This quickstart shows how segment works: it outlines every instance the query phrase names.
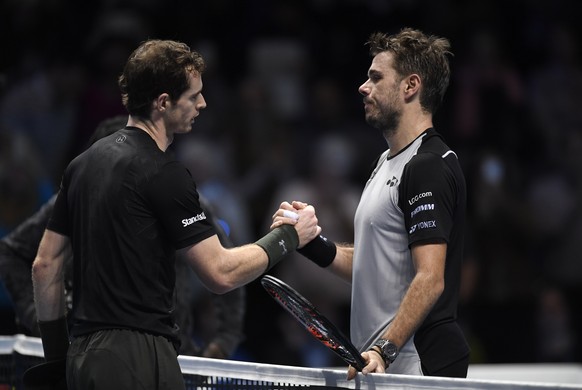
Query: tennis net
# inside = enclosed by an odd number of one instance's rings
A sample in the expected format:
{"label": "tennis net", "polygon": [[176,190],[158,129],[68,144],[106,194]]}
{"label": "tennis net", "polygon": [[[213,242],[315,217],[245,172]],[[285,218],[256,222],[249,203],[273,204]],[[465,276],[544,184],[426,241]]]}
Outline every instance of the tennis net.
{"label": "tennis net", "polygon": [[[358,375],[353,381],[346,381],[346,368],[311,368],[214,359],[186,356],[179,356],[179,361],[188,390],[197,389],[206,390],[239,389],[276,390],[308,388],[313,389],[359,389],[380,390],[384,389],[395,390],[433,389],[462,390],[537,390],[560,389],[582,389],[582,385],[570,384],[529,382],[509,380],[463,379],[382,374]],[[22,390],[22,375],[27,368],[44,361],[41,339],[20,335],[0,336],[0,390]]]}

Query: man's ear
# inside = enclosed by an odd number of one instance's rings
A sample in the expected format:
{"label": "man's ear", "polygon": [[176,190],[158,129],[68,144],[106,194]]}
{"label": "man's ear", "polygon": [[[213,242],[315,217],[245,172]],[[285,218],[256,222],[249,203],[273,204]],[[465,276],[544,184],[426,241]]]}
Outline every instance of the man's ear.
{"label": "man's ear", "polygon": [[155,101],[154,99],[154,109],[158,110],[158,111],[162,112],[166,110],[169,103],[169,95],[166,93],[162,93],[164,94],[159,95]]}
{"label": "man's ear", "polygon": [[421,86],[421,81],[420,77],[416,74],[411,74],[411,75],[407,77],[404,81],[405,82],[404,89],[404,94],[406,99],[410,99],[414,97],[419,91]]}

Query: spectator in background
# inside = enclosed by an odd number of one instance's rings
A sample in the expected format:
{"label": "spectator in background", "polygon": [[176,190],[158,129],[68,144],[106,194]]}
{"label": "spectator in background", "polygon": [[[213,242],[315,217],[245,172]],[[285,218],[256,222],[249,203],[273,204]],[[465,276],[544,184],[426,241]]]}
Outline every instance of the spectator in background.
{"label": "spectator in background", "polygon": [[572,28],[561,24],[556,24],[551,28],[541,56],[542,60],[540,66],[532,71],[528,81],[528,101],[537,129],[541,133],[543,149],[541,151],[548,161],[561,160],[564,147],[567,143],[571,132],[582,132],[582,97],[579,92],[582,87],[582,64],[580,54],[580,42]]}
{"label": "spectator in background", "polygon": [[36,148],[31,143],[27,135],[17,132],[0,132],[0,237],[4,236],[12,230],[23,220],[39,208],[52,194],[54,190],[47,173],[44,169],[43,162],[36,152]]}
{"label": "spectator in background", "polygon": [[471,169],[475,169],[478,164],[472,157],[484,147],[498,146],[503,154],[517,157],[517,153],[521,153],[519,141],[525,124],[523,114],[526,105],[524,83],[513,61],[506,54],[507,49],[494,30],[483,28],[474,32],[467,37],[466,52],[458,61],[453,93],[455,109],[452,114],[452,134],[459,146],[459,154],[467,156],[464,168],[468,170],[468,178],[472,174]]}
{"label": "spectator in background", "polygon": [[[548,26],[547,39],[541,48],[539,65],[528,75],[528,101],[534,122],[543,142],[535,154],[539,162],[531,167],[531,177],[525,198],[530,210],[533,232],[530,242],[532,263],[536,265],[539,283],[557,286],[558,291],[550,290],[544,293],[539,300],[541,308],[552,302],[556,303],[556,326],[559,316],[569,315],[573,329],[582,329],[582,315],[579,310],[569,310],[568,306],[579,301],[582,296],[582,265],[578,243],[582,234],[582,178],[581,174],[582,162],[582,100],[579,91],[582,86],[582,60],[580,48],[580,35],[574,24],[554,22]],[[555,353],[565,359],[581,360],[580,348],[575,348],[574,358],[569,351]],[[557,359],[548,347],[546,352],[541,352],[540,358]],[[547,308],[540,313],[552,313]]]}
{"label": "spectator in background", "polygon": [[91,134],[101,121],[119,115],[126,115],[126,111],[122,103],[116,81],[123,68],[123,64],[133,49],[150,35],[151,29],[146,19],[134,10],[108,10],[99,14],[96,18],[95,25],[88,35],[81,54],[84,59],[85,68],[87,75],[87,82],[82,90],[78,99],[78,111],[75,124],[75,131],[67,151],[68,161],[78,154],[84,149]]}
{"label": "spectator in background", "polygon": [[59,181],[63,169],[69,158],[68,152],[76,130],[77,113],[79,108],[79,98],[85,82],[85,75],[84,70],[79,60],[69,55],[61,56],[58,53],[48,59],[46,64],[30,75],[11,84],[0,101],[0,126],[1,132],[8,135],[13,134],[15,138],[26,138],[30,143],[31,149],[26,157],[37,156],[43,170],[42,174],[53,187],[50,191],[51,194]]}
{"label": "spectator in background", "polygon": [[538,362],[569,362],[576,361],[576,352],[579,341],[573,328],[574,324],[572,316],[572,308],[567,298],[559,288],[553,287],[545,287],[539,293],[535,316],[536,358]]}

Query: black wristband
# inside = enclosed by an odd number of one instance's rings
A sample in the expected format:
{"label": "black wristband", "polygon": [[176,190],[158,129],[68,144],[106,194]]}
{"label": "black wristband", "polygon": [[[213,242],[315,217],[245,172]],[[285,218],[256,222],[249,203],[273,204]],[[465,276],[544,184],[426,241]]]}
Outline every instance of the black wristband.
{"label": "black wristband", "polygon": [[268,261],[269,261],[267,270],[270,269],[283,259],[285,255],[295,250],[299,244],[299,238],[296,229],[291,225],[283,225],[272,230],[254,243],[264,249],[268,256]]}
{"label": "black wristband", "polygon": [[301,254],[309,259],[321,267],[325,268],[331,264],[334,260],[337,252],[337,248],[334,243],[323,236],[320,235],[314,239],[307,244],[303,248],[296,250]]}
{"label": "black wristband", "polygon": [[69,338],[66,317],[61,317],[57,319],[49,321],[38,321],[39,328],[41,336],[45,358],[48,361],[52,361],[66,358],[67,352],[69,345]]}

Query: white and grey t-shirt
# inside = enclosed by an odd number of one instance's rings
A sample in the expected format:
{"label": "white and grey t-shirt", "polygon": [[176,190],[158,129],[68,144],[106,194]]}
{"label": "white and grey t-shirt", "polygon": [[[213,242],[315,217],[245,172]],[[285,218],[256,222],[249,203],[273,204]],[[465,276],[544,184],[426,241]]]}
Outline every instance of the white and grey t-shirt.
{"label": "white and grey t-shirt", "polygon": [[[433,129],[429,129],[396,155],[389,157],[389,149],[382,154],[364,189],[355,217],[355,231],[352,288],[351,337],[353,344],[362,351],[367,350],[384,332],[394,317],[415,274],[410,248],[414,243],[431,242],[447,242],[447,253],[444,292],[416,333],[401,349],[399,357],[390,367],[387,372],[422,375],[419,362],[432,361],[446,361],[440,350],[424,345],[424,341],[434,344],[432,331],[438,329],[440,324],[455,323],[463,245],[463,236],[466,202],[466,190],[465,181],[456,155],[448,147],[440,135]],[[459,345],[446,349],[452,353],[451,360],[469,352],[461,333],[457,341]]]}

